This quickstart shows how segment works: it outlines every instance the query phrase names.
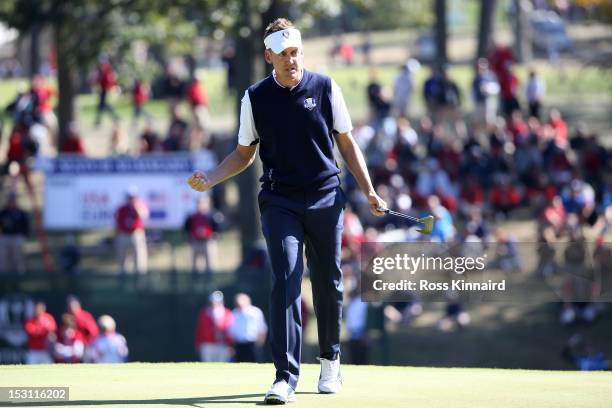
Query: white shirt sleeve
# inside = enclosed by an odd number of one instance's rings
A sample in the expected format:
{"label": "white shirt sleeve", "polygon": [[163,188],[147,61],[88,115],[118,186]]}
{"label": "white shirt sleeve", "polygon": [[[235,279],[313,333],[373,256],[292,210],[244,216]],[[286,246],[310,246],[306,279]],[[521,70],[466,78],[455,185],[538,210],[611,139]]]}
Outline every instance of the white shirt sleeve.
{"label": "white shirt sleeve", "polygon": [[348,133],[353,129],[351,119],[343,97],[342,91],[336,82],[331,78],[331,100],[333,120],[333,126],[334,130],[340,133]]}
{"label": "white shirt sleeve", "polygon": [[250,146],[259,143],[259,137],[255,126],[252,109],[250,98],[247,89],[241,101],[240,123],[238,135],[238,143],[243,146]]}

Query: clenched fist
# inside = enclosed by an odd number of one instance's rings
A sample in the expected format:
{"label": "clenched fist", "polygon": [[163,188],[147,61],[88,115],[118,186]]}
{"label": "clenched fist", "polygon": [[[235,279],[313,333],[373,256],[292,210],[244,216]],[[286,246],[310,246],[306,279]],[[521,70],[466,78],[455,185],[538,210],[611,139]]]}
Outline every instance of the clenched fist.
{"label": "clenched fist", "polygon": [[188,179],[187,181],[190,187],[196,191],[203,192],[210,188],[209,181],[205,174],[200,171],[194,171],[192,175]]}

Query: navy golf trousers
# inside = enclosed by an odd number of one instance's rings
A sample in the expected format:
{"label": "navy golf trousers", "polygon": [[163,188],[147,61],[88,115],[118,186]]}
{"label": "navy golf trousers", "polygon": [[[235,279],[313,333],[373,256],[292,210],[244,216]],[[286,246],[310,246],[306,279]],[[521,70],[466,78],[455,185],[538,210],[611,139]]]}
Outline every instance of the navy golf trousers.
{"label": "navy golf trousers", "polygon": [[303,252],[304,246],[311,279],[314,305],[317,321],[320,352],[321,358],[336,359],[340,350],[340,332],[343,290],[341,266],[341,239],[343,228],[343,215],[346,198],[343,191],[338,187],[331,190],[315,192],[283,193],[262,190],[259,195],[259,204],[263,231],[267,244],[273,272],[273,279],[270,309],[270,332],[272,353],[276,370],[276,380],[285,380],[295,390],[298,381],[300,364],[302,339],[301,302],[301,287],[303,271]]}

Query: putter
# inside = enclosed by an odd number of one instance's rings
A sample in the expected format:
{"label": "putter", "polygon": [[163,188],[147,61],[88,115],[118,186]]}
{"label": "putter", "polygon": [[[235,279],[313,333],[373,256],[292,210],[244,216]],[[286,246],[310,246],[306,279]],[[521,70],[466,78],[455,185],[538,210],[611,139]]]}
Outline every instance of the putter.
{"label": "putter", "polygon": [[411,226],[418,226],[421,228],[416,230],[423,234],[431,234],[433,229],[434,221],[434,217],[430,215],[422,218],[418,218],[414,217],[385,208],[378,208],[378,210],[390,215],[391,215],[408,220],[412,222]]}

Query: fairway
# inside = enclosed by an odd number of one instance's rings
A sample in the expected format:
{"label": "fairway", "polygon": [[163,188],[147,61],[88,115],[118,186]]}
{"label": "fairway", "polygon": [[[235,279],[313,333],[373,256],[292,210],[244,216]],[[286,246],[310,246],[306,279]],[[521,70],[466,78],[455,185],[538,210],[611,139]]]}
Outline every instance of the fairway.
{"label": "fairway", "polygon": [[[510,407],[599,408],[612,406],[612,372],[579,372],[438,368],[359,366],[343,366],[344,388],[339,395],[320,395],[316,393],[319,365],[304,365],[297,394],[297,402],[289,406],[320,407],[442,407],[465,408],[488,407],[501,408]],[[264,395],[272,380],[273,368],[271,364],[209,364],[193,363],[153,364],[132,363],[124,365],[63,365],[41,366],[3,366],[0,370],[0,385],[5,386],[66,386],[70,388],[70,402],[0,404],[4,406],[103,407],[186,407],[225,406],[232,407],[260,405]]]}

